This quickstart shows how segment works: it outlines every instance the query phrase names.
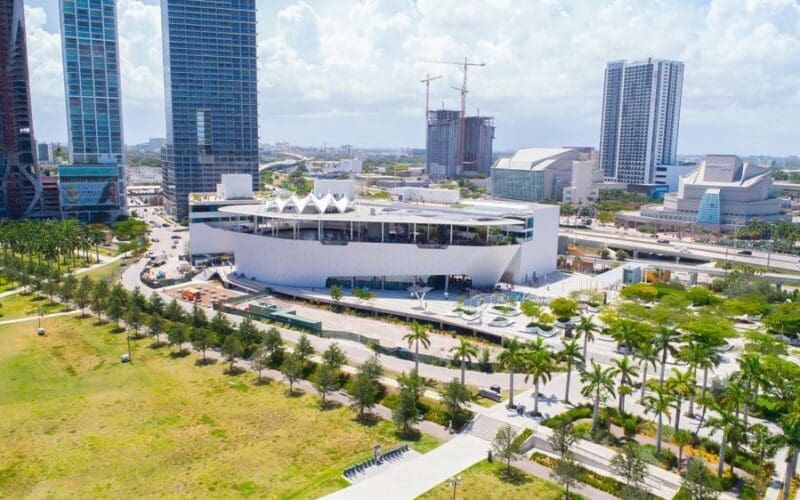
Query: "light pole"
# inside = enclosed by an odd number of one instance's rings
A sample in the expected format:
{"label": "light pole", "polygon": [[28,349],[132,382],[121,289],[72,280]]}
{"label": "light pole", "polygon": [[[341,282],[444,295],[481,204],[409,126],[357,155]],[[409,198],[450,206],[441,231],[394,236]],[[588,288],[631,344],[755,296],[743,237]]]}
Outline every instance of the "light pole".
{"label": "light pole", "polygon": [[457,487],[461,485],[462,483],[462,479],[460,475],[459,476],[455,476],[450,478],[449,481],[451,485],[453,488],[452,495],[452,499],[454,500],[456,499],[456,495]]}
{"label": "light pole", "polygon": [[766,271],[769,272],[770,268],[770,262],[774,239],[774,225],[770,225],[770,235],[768,251],[767,262],[766,267]]}

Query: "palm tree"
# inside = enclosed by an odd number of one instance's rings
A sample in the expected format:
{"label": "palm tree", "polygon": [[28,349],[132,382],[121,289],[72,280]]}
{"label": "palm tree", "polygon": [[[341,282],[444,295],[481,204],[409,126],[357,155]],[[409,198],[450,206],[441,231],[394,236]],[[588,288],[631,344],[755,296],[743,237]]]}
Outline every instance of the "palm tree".
{"label": "palm tree", "polygon": [[578,344],[577,340],[573,339],[568,342],[562,339],[563,349],[557,353],[558,360],[567,364],[567,376],[564,400],[562,401],[565,403],[569,403],[569,393],[571,378],[571,371],[574,364],[581,364],[584,362],[584,358],[581,353],[581,349]]}
{"label": "palm tree", "polygon": [[655,340],[656,351],[661,354],[660,365],[661,363],[660,376],[659,380],[662,388],[664,384],[666,362],[669,356],[676,356],[678,351],[676,344],[680,338],[681,334],[676,328],[663,325],[657,329]]}
{"label": "palm tree", "polygon": [[754,353],[747,353],[742,356],[739,361],[740,365],[739,381],[744,384],[745,393],[743,423],[744,427],[748,428],[748,420],[750,405],[757,402],[759,390],[765,384],[764,367],[758,354]]}
{"label": "palm tree", "polygon": [[528,349],[525,353],[524,361],[526,373],[525,382],[530,376],[533,380],[534,386],[534,414],[538,416],[539,385],[542,381],[546,382],[550,380],[553,369],[553,359],[549,350],[541,337],[537,337],[535,340],[527,345]]}
{"label": "palm tree", "polygon": [[726,447],[729,439],[741,431],[741,424],[738,419],[733,410],[729,404],[714,404],[712,409],[716,412],[716,416],[709,418],[705,425],[713,430],[722,432],[720,444],[719,462],[718,464],[717,475],[721,478],[724,466]]}
{"label": "palm tree", "polygon": [[619,346],[624,346],[627,354],[631,353],[634,345],[638,343],[641,338],[643,327],[642,323],[627,319],[620,319],[613,322],[610,333]]}
{"label": "palm tree", "polygon": [[797,467],[798,459],[800,452],[800,407],[795,403],[791,412],[782,419],[780,423],[782,430],[782,434],[776,437],[775,443],[788,448],[787,457],[788,455],[787,465],[784,480],[782,500],[788,500],[792,481]]}
{"label": "palm tree", "polygon": [[597,326],[593,323],[594,316],[581,316],[578,325],[576,325],[575,330],[578,334],[583,336],[583,359],[585,360],[587,356],[588,342],[592,340],[592,343],[595,339],[594,335],[598,330]]}
{"label": "palm tree", "polygon": [[421,342],[426,348],[430,346],[430,338],[427,330],[427,326],[413,320],[410,325],[411,333],[406,334],[402,339],[408,342],[409,348],[413,344],[415,344],[415,369],[418,374],[419,372],[419,346]]}
{"label": "palm tree", "polygon": [[467,360],[471,362],[473,358],[478,356],[478,348],[464,337],[459,337],[459,344],[450,349],[450,353],[453,354],[455,359],[460,359],[461,365],[461,384],[465,385],[465,373]]}
{"label": "palm tree", "polygon": [[601,365],[593,361],[591,369],[583,371],[581,375],[581,381],[586,384],[580,393],[585,397],[593,397],[592,432],[596,430],[599,411],[601,401],[605,401],[609,396],[613,397],[615,395],[613,378],[614,376],[613,368],[607,368],[603,369]]}
{"label": "palm tree", "polygon": [[510,393],[509,408],[514,408],[514,372],[520,370],[524,367],[525,356],[524,351],[524,345],[515,338],[505,339],[505,349],[498,355],[497,360],[501,369],[508,370],[510,378]]}
{"label": "palm tree", "polygon": [[640,365],[642,369],[641,386],[641,390],[640,399],[643,399],[645,395],[645,391],[647,384],[647,377],[648,367],[652,366],[653,370],[656,371],[656,364],[658,359],[656,350],[654,344],[646,342],[639,345],[635,351],[635,355],[639,360]]}
{"label": "palm tree", "polygon": [[[696,340],[692,340],[680,353],[681,358],[688,364],[694,375],[695,379],[697,378],[697,369],[703,369],[703,382],[701,396],[704,396],[707,387],[709,370],[719,363],[719,355],[716,349]],[[694,405],[696,392],[691,392],[689,400],[689,405],[688,416],[694,417]]]}
{"label": "palm tree", "polygon": [[618,389],[619,395],[619,411],[624,414],[625,400],[626,393],[630,393],[630,389],[633,382],[633,377],[638,376],[638,370],[635,364],[631,362],[630,357],[626,355],[621,359],[615,359],[613,362],[615,375],[619,375],[619,385]]}
{"label": "palm tree", "polygon": [[674,400],[665,390],[659,387],[655,392],[646,396],[643,401],[644,408],[646,413],[651,413],[657,416],[657,432],[656,453],[660,452],[661,448],[663,425],[663,416],[666,415],[669,419],[669,413]]}
{"label": "palm tree", "polygon": [[676,412],[675,425],[675,431],[679,431],[679,425],[682,408],[682,404],[683,400],[692,395],[696,389],[696,381],[691,369],[681,372],[676,368],[672,368],[672,376],[664,383],[667,390],[675,399]]}

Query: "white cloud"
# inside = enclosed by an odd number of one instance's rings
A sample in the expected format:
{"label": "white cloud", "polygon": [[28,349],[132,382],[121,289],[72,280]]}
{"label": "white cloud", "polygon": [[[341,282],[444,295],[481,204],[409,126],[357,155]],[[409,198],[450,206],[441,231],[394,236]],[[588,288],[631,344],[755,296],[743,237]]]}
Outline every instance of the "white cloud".
{"label": "white cloud", "polygon": [[[422,144],[421,121],[425,87],[418,81],[428,72],[446,77],[432,84],[432,105],[458,106],[459,68],[429,64],[424,61],[474,59],[488,65],[471,70],[468,108],[496,115],[498,149],[530,145],[597,144],[604,63],[610,60],[659,57],[683,60],[686,64],[685,90],[679,150],[686,152],[714,151],[796,153],[796,128],[787,117],[800,116],[800,9],[796,0],[724,0],[669,2],[659,0],[343,0],[278,0],[259,4],[258,38],[261,138],[267,141],[286,139],[301,143]],[[141,140],[163,128],[163,94],[159,7],[146,0],[119,0],[120,30],[126,129],[128,141]],[[32,52],[44,66],[36,72],[35,97],[53,100],[63,84],[60,80],[58,38],[30,24],[44,25],[41,12],[28,16]]]}

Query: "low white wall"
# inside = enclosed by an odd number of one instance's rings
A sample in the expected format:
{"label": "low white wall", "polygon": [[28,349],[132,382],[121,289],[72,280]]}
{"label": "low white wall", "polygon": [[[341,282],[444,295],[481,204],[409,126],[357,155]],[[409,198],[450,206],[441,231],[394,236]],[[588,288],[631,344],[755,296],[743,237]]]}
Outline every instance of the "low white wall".
{"label": "low white wall", "polygon": [[234,241],[233,237],[236,233],[222,229],[212,227],[205,223],[193,223],[189,225],[190,235],[190,253],[194,255],[201,254],[205,254],[234,253]]}

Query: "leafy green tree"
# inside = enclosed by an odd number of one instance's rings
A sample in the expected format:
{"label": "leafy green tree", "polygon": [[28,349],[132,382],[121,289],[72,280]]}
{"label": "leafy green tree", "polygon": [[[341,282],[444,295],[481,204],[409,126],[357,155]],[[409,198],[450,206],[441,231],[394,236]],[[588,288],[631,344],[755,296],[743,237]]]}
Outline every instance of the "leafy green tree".
{"label": "leafy green tree", "polygon": [[549,308],[559,321],[564,322],[568,321],[578,313],[578,304],[574,301],[565,297],[559,297],[552,300],[548,305]]}
{"label": "leafy green tree", "polygon": [[84,316],[86,307],[91,303],[92,285],[91,279],[84,275],[81,279],[75,293],[75,302],[77,306],[81,311],[81,316]]}
{"label": "leafy green tree", "polygon": [[555,482],[563,487],[565,491],[564,499],[568,500],[572,498],[570,490],[581,484],[579,478],[581,471],[581,467],[572,455],[568,455],[559,457],[551,471],[550,476]]}
{"label": "leafy green tree", "polygon": [[293,352],[284,357],[280,370],[289,383],[289,394],[294,394],[293,386],[296,380],[300,379],[304,368],[304,364]]}
{"label": "leafy green tree", "polygon": [[157,344],[159,343],[159,335],[163,332],[164,328],[164,322],[160,315],[155,314],[151,314],[148,319],[148,323],[147,325],[149,333],[155,339]]}
{"label": "leafy green tree", "polygon": [[335,301],[338,307],[342,298],[344,294],[343,289],[340,285],[334,284],[330,288],[330,294],[331,298]]}
{"label": "leafy green tree", "polygon": [[[135,308],[142,312],[147,310],[148,302],[147,298],[142,294],[140,289],[137,285],[129,295],[127,303],[130,307]],[[117,286],[122,286],[118,284]]]}
{"label": "leafy green tree", "polygon": [[173,299],[165,308],[164,312],[164,316],[169,320],[175,322],[182,322],[185,318],[185,314],[182,308],[178,303],[176,299]]}
{"label": "leafy green tree", "polygon": [[59,295],[62,301],[67,305],[69,305],[74,297],[78,286],[78,282],[74,276],[70,274],[65,277],[62,283],[59,291]]}
{"label": "leafy green tree", "polygon": [[213,331],[217,337],[223,341],[234,332],[234,327],[225,314],[218,310],[213,317],[208,326]]}
{"label": "leafy green tree", "polygon": [[124,318],[127,325],[133,332],[133,337],[138,338],[140,333],[139,330],[142,324],[143,320],[143,316],[139,309],[135,308],[129,308],[124,314]]}
{"label": "leafy green tree", "polygon": [[412,425],[419,419],[420,413],[419,407],[420,387],[420,381],[415,370],[410,375],[406,376],[405,374],[399,377],[400,389],[398,396],[398,403],[392,413],[392,418],[399,431],[402,436],[408,436],[412,429]]}
{"label": "leafy green tree", "polygon": [[441,392],[441,401],[445,406],[447,416],[452,426],[460,428],[463,423],[462,418],[464,406],[471,399],[471,395],[467,387],[456,378],[453,378],[451,381],[445,384]]}
{"label": "leafy green tree", "polygon": [[530,318],[534,318],[538,317],[541,312],[541,307],[533,301],[524,301],[520,303],[520,311],[526,316]]}
{"label": "leafy green tree", "polygon": [[775,306],[772,310],[763,320],[764,325],[768,328],[769,331],[775,334],[780,334],[788,336],[797,336],[800,332],[800,303],[794,302],[786,302]]}
{"label": "leafy green tree", "polygon": [[509,371],[510,389],[510,393],[509,408],[514,408],[514,373],[524,370],[526,357],[524,345],[515,338],[505,338],[505,348],[498,356],[497,360],[501,368]]}
{"label": "leafy green tree", "polygon": [[419,368],[419,349],[420,343],[426,348],[430,346],[430,339],[427,326],[412,320],[410,326],[411,332],[405,335],[402,339],[408,342],[409,348],[413,345],[415,345],[415,370],[418,374]]}
{"label": "leafy green tree", "polygon": [[353,381],[351,391],[355,406],[359,408],[359,418],[363,419],[366,411],[370,410],[377,403],[382,390],[379,381],[383,374],[383,369],[378,360],[373,356],[364,362],[360,367]]}
{"label": "leafy green tree", "polygon": [[323,352],[322,357],[323,364],[331,368],[337,374],[341,368],[348,360],[344,352],[341,348],[338,343],[334,342]]}
{"label": "leafy green tree", "polygon": [[683,458],[683,451],[686,445],[692,444],[693,438],[692,433],[686,430],[682,429],[677,429],[673,435],[673,439],[674,443],[678,446],[679,451],[678,456],[678,470],[680,470],[682,466]]}
{"label": "leafy green tree", "polygon": [[656,331],[655,343],[657,350],[661,355],[660,366],[660,376],[659,380],[663,389],[667,359],[671,356],[674,357],[678,352],[678,343],[681,337],[680,332],[676,329],[662,324]]}
{"label": "leafy green tree", "polygon": [[466,363],[471,362],[473,358],[478,356],[478,348],[464,337],[459,337],[459,343],[450,349],[450,352],[456,360],[460,360],[461,366],[461,385],[465,384],[465,379]]}
{"label": "leafy green tree", "polygon": [[195,348],[201,350],[203,363],[207,363],[206,352],[217,341],[213,331],[205,327],[193,327],[191,333],[191,341]]}
{"label": "leafy green tree", "polygon": [[208,322],[206,313],[200,306],[198,302],[194,302],[191,311],[189,320],[192,327],[196,329],[206,327]]}
{"label": "leafy green tree", "polygon": [[614,371],[611,367],[603,369],[601,365],[593,361],[590,369],[581,373],[581,380],[586,385],[582,388],[581,393],[584,397],[593,398],[592,424],[591,431],[594,433],[597,429],[600,403],[605,401],[609,397],[613,397],[615,393],[614,386]]}
{"label": "leafy green tree", "polygon": [[640,345],[644,339],[646,334],[646,327],[642,322],[625,319],[619,319],[610,325],[610,334],[619,345],[625,348],[625,353],[632,353],[634,346]]}
{"label": "leafy green tree", "polygon": [[688,462],[682,485],[692,500],[716,500],[719,496],[713,485],[713,479],[710,472],[701,458],[690,458]]}
{"label": "leafy green tree", "polygon": [[279,331],[276,327],[271,327],[265,333],[261,344],[268,354],[270,364],[273,366],[279,366],[283,355],[283,340]]}
{"label": "leafy green tree", "polygon": [[652,302],[658,298],[658,290],[653,284],[641,282],[639,283],[635,283],[627,286],[620,292],[620,296],[626,299],[636,299],[645,302]]}
{"label": "leafy green tree", "polygon": [[759,465],[763,464],[765,460],[774,456],[780,443],[765,424],[761,423],[750,425],[749,433],[750,437],[749,442],[749,446],[756,458]]}
{"label": "leafy green tree", "polygon": [[298,360],[300,361],[304,368],[308,360],[314,353],[314,349],[307,335],[303,333],[295,346],[293,353]]}
{"label": "leafy green tree", "polygon": [[177,346],[179,353],[183,352],[183,344],[189,340],[187,331],[185,326],[181,323],[174,323],[170,329],[168,333],[168,341],[171,346]]}
{"label": "leafy green tree", "polygon": [[122,318],[124,314],[124,299],[118,294],[111,293],[108,298],[105,304],[105,311],[108,318],[116,323],[117,328],[119,328],[119,322]]}
{"label": "leafy green tree", "polygon": [[566,381],[565,394],[563,402],[569,403],[569,393],[571,378],[571,374],[573,366],[584,362],[584,358],[581,353],[581,349],[576,339],[573,339],[568,342],[562,339],[563,348],[557,353],[557,359],[561,362],[565,363],[567,368],[567,377]]}
{"label": "leafy green tree", "polygon": [[562,457],[570,454],[571,447],[577,442],[579,438],[571,422],[563,421],[562,423],[554,428],[551,435],[548,439],[548,442],[553,450]]}
{"label": "leafy green tree", "polygon": [[270,366],[270,356],[268,351],[263,345],[259,345],[252,354],[250,360],[251,368],[257,371],[259,381],[263,380],[262,374],[263,370]]}
{"label": "leafy green tree", "polygon": [[238,326],[238,336],[246,352],[250,351],[261,342],[262,338],[261,332],[249,317],[245,317]]}
{"label": "leafy green tree", "polygon": [[492,443],[493,454],[502,460],[506,463],[506,476],[510,476],[511,472],[510,462],[519,457],[521,450],[521,443],[516,438],[516,431],[509,425],[503,425],[498,431]]}
{"label": "leafy green tree", "polygon": [[235,359],[243,354],[243,347],[238,337],[234,335],[229,335],[222,341],[221,352],[229,364],[229,371],[233,371]]}
{"label": "leafy green tree", "polygon": [[664,389],[658,387],[653,393],[648,395],[643,399],[642,403],[645,409],[645,413],[654,414],[657,418],[656,453],[660,453],[663,433],[663,416],[666,415],[669,419],[670,410],[674,402],[674,398]]}
{"label": "leafy green tree", "polygon": [[553,356],[549,349],[544,343],[542,337],[537,337],[534,341],[527,344],[527,350],[524,361],[526,376],[525,380],[527,381],[529,376],[533,380],[534,386],[534,414],[538,415],[539,388],[541,382],[548,382],[551,378],[552,373],[554,369],[553,362]]}
{"label": "leafy green tree", "polygon": [[165,306],[163,300],[159,294],[154,292],[150,296],[148,300],[147,309],[151,314],[162,316],[164,315],[164,310]]}
{"label": "leafy green tree", "polygon": [[725,460],[725,453],[729,440],[742,432],[741,424],[734,412],[729,405],[721,404],[715,404],[713,408],[716,415],[708,419],[706,426],[721,433],[719,460],[717,472],[718,477],[722,476]]}
{"label": "leafy green tree", "polygon": [[648,474],[647,463],[642,455],[639,446],[635,443],[628,443],[611,459],[610,466],[611,471],[624,479],[625,483],[624,499],[636,499],[641,498],[643,492],[646,492],[645,478]]}
{"label": "leafy green tree", "polygon": [[323,363],[318,365],[315,372],[314,385],[321,398],[321,404],[324,408],[327,403],[326,399],[327,395],[339,389],[339,378],[337,370],[327,364]]}

